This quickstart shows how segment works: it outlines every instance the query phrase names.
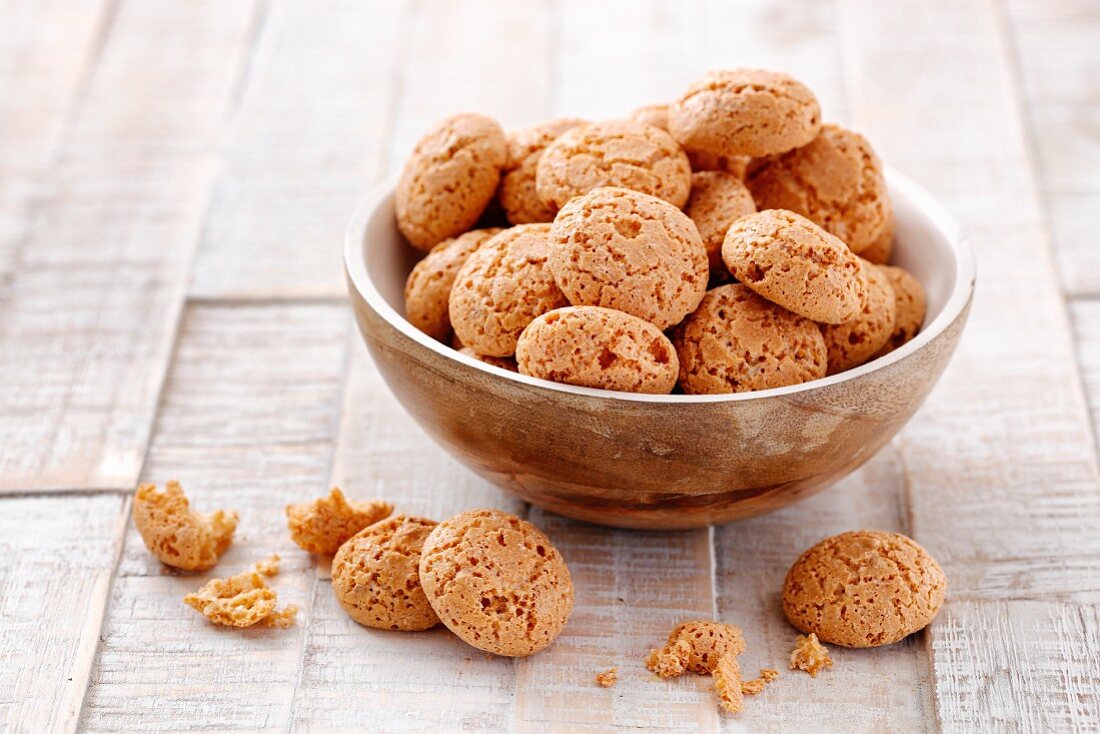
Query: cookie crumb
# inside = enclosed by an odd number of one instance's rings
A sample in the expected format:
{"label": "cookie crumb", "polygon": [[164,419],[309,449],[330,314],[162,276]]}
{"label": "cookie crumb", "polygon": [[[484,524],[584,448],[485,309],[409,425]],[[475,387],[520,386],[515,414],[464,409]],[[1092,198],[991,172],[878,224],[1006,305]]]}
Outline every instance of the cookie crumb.
{"label": "cookie crumb", "polygon": [[339,487],[332,487],[328,496],[318,498],[309,503],[286,505],[287,524],[293,541],[304,550],[312,553],[333,554],[349,539],[364,528],[388,517],[393,512],[393,504],[375,500],[367,502],[348,502]]}
{"label": "cookie crumb", "polygon": [[681,624],[671,633],[665,646],[651,650],[645,659],[646,668],[663,678],[677,677],[686,671],[704,675],[711,675],[714,679],[716,693],[722,706],[730,713],[739,713],[742,709],[742,683],[737,656],[745,650],[745,644],[740,629],[734,626],[711,621],[698,621]]}
{"label": "cookie crumb", "polygon": [[611,668],[607,670],[596,674],[595,678],[598,685],[605,688],[609,688],[615,685],[617,681],[617,668]]}
{"label": "cookie crumb", "polygon": [[767,685],[780,676],[778,670],[774,669],[761,669],[758,678],[742,682],[741,687],[742,694],[747,695],[756,695],[762,692]]}
{"label": "cookie crumb", "polygon": [[278,574],[280,557],[274,553],[269,559],[256,563],[251,570],[223,579],[213,579],[205,584],[196,592],[184,597],[184,602],[216,624],[243,628],[258,625],[268,627],[286,628],[294,624],[298,607],[291,605],[276,613],[275,609],[277,594],[267,584],[265,578]]}
{"label": "cookie crumb", "polygon": [[163,492],[159,492],[155,484],[141,484],[135,492],[132,512],[135,525],[147,549],[159,560],[166,565],[190,571],[204,571],[212,568],[231,544],[238,518],[236,513],[219,510],[212,513],[198,513],[191,510],[188,499],[177,481],[169,481]]}
{"label": "cookie crumb", "polygon": [[819,641],[816,634],[811,633],[807,635],[799,635],[796,641],[796,646],[791,655],[790,662],[790,670],[803,670],[814,677],[823,669],[833,664],[827,649]]}

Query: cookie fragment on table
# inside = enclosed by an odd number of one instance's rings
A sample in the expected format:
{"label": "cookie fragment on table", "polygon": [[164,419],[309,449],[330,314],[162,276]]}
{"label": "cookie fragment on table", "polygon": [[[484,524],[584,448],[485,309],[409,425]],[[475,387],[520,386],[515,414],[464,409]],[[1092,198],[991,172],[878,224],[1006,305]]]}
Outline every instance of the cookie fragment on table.
{"label": "cookie fragment on table", "polygon": [[376,500],[365,502],[348,502],[339,487],[333,487],[328,496],[318,498],[309,503],[286,505],[287,523],[293,541],[307,552],[322,554],[333,554],[350,538],[364,528],[389,516],[393,510],[393,504]]}
{"label": "cookie fragment on table", "polygon": [[277,599],[276,592],[267,585],[266,578],[278,574],[280,557],[274,553],[268,560],[256,563],[252,569],[225,579],[213,579],[205,584],[197,591],[184,597],[184,602],[216,624],[241,628],[250,627],[255,625],[284,628],[293,625],[298,608],[292,604],[279,611],[275,610]]}
{"label": "cookie fragment on table", "polygon": [[210,513],[198,513],[191,510],[188,499],[178,481],[169,481],[162,493],[154,484],[141,484],[134,495],[132,512],[135,525],[147,549],[165,565],[191,571],[203,571],[212,568],[231,544],[238,520],[237,513],[220,510]]}

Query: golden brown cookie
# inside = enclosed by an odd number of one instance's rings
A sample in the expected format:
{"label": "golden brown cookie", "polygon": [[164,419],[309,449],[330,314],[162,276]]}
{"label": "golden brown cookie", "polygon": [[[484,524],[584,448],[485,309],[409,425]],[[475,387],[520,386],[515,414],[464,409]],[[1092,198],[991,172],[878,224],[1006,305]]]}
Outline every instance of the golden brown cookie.
{"label": "golden brown cookie", "polygon": [[789,621],[802,632],[815,633],[822,641],[849,647],[871,647],[893,643],[927,626],[940,608],[946,592],[946,579],[941,568],[926,550],[908,537],[895,533],[865,530],[844,533],[825,539],[802,554],[789,571],[784,582],[782,598],[783,610]]}
{"label": "golden brown cookie", "polygon": [[440,121],[417,143],[401,174],[395,193],[395,210],[399,230],[414,247],[427,251],[443,240],[463,233],[473,227],[494,196],[502,169],[507,161],[507,148],[503,131],[495,120],[479,114],[458,114]]}
{"label": "golden brown cookie", "polygon": [[279,574],[279,556],[274,554],[268,560],[254,565],[253,569],[225,579],[213,579],[205,584],[196,592],[184,597],[184,602],[216,624],[237,627],[263,626],[285,628],[294,624],[298,607],[290,605],[276,613],[277,594],[267,584],[265,578]]}
{"label": "golden brown cookie", "polygon": [[822,324],[821,329],[828,352],[828,375],[837,374],[870,360],[886,345],[893,333],[896,320],[896,298],[889,279],[879,267],[863,261],[868,283],[867,296],[864,306],[856,316],[841,324]]}
{"label": "golden brown cookie", "polygon": [[883,232],[864,250],[859,255],[866,260],[877,265],[883,265],[889,263],[892,255],[894,244],[894,231],[895,221],[892,213]]}
{"label": "golden brown cookie", "polygon": [[885,345],[874,356],[881,356],[898,348],[916,336],[923,324],[926,313],[926,298],[923,288],[914,276],[899,267],[889,266],[878,266],[879,271],[890,281],[895,297],[895,322],[893,330]]}
{"label": "golden brown cookie", "polygon": [[512,357],[497,357],[480,354],[468,347],[463,346],[458,348],[458,351],[467,356],[471,357],[487,364],[514,372],[518,371],[516,360]]}
{"label": "golden brown cookie", "polygon": [[652,649],[645,659],[646,668],[663,678],[678,676],[685,672],[714,676],[716,693],[724,708],[733,714],[742,710],[742,684],[739,665],[736,658],[745,650],[745,643],[740,629],[735,626],[711,621],[695,621],[681,624],[672,631],[665,647]]}
{"label": "golden brown cookie", "polygon": [[675,386],[678,373],[678,362],[675,350],[669,340],[658,328],[643,320],[620,311],[592,306],[560,308],[537,318],[525,329],[518,342],[516,356],[520,372],[527,375],[570,384],[618,391],[668,394]]}
{"label": "golden brown cookie", "polygon": [[450,292],[458,271],[472,253],[490,238],[503,230],[497,228],[489,228],[471,231],[444,241],[435,246],[428,255],[416,264],[407,279],[404,293],[406,319],[423,332],[440,341],[446,340],[451,331],[448,307]]}
{"label": "golden brown cookie", "polygon": [[[707,171],[721,171],[733,174],[739,178],[743,178],[750,160],[750,156],[722,156],[699,151],[686,151],[692,172]],[[649,124],[668,132],[668,112],[671,105],[665,104],[652,104],[638,108],[631,113],[631,119]]]}
{"label": "golden brown cookie", "polygon": [[640,107],[631,112],[630,119],[651,125],[660,129],[666,132],[668,131],[668,113],[670,105],[662,103],[651,104]]}
{"label": "golden brown cookie", "polygon": [[742,284],[730,284],[710,290],[697,310],[674,331],[672,340],[680,361],[679,385],[687,394],[715,394],[767,389],[800,383],[826,376],[827,350],[817,324],[762,298]]}
{"label": "golden brown cookie", "polygon": [[539,196],[549,209],[557,211],[573,198],[600,187],[614,186],[633,190],[661,198],[680,209],[689,196],[691,168],[685,153],[668,133],[651,125],[630,120],[619,120],[580,126],[567,131],[547,146],[538,162],[536,184]]}
{"label": "golden brown cookie", "polygon": [[565,131],[588,122],[577,118],[559,118],[554,120],[512,132],[508,134],[508,151],[509,159],[500,187],[498,197],[509,221],[513,224],[548,222],[553,220],[555,212],[546,206],[538,196],[536,188],[536,175],[538,161],[544,149]]}
{"label": "golden brown cookie", "polygon": [[730,173],[718,171],[693,172],[691,194],[684,210],[696,225],[708,255],[711,282],[729,280],[729,272],[722,259],[721,249],[728,229],[736,219],[756,211],[752,196],[740,178]]}
{"label": "golden brown cookie", "polygon": [[677,323],[694,310],[705,293],[708,277],[707,256],[696,226],[685,214],[665,201],[628,189],[609,187],[593,190],[570,201],[559,213],[552,226],[549,266],[559,287],[573,305],[593,305],[620,310],[651,322],[662,330]]}
{"label": "golden brown cookie", "polygon": [[789,664],[790,670],[800,670],[806,672],[814,678],[823,669],[832,665],[832,661],[827,648],[820,644],[816,634],[811,633],[807,635],[799,635],[796,640],[796,645],[791,654]]}
{"label": "golden brown cookie", "polygon": [[878,240],[888,228],[892,216],[890,203],[881,164],[867,140],[861,135],[835,125],[825,125],[818,136],[808,144],[767,160],[746,182],[760,209],[786,209],[803,215],[843,241],[856,253],[861,253]]}
{"label": "golden brown cookie", "polygon": [[504,357],[514,354],[516,341],[527,324],[541,314],[568,304],[548,266],[550,224],[528,224],[515,226],[494,236],[469,257],[457,274],[449,299],[449,314],[453,329],[463,345],[482,355]]}
{"label": "golden brown cookie", "polygon": [[439,621],[427,600],[420,583],[418,566],[423,543],[435,526],[435,522],[424,518],[396,515],[361,530],[339,548],[332,562],[332,583],[338,601],[353,620],[365,626],[380,629],[407,631],[418,631],[431,628]]}
{"label": "golden brown cookie", "polygon": [[191,512],[188,500],[178,482],[170,481],[163,492],[159,492],[154,484],[142,484],[135,492],[132,512],[135,525],[147,549],[161,562],[172,567],[193,571],[201,571],[211,569],[231,544],[238,520],[237,513],[220,510],[208,514]]}
{"label": "golden brown cookie", "polygon": [[570,616],[573,605],[573,588],[568,568],[560,554],[545,535],[532,524],[512,515],[496,510],[484,509],[465,512],[440,523],[425,541],[420,562],[420,579],[431,605],[447,627],[470,645],[494,654],[506,656],[526,656],[545,648],[558,636]]}
{"label": "golden brown cookie", "polygon": [[362,529],[389,516],[393,510],[393,504],[377,500],[366,502],[348,502],[339,487],[333,487],[328,496],[318,498],[307,504],[290,504],[286,506],[287,522],[292,538],[298,546],[310,553],[334,554],[342,544]]}
{"label": "golden brown cookie", "polygon": [[843,242],[800,215],[783,210],[765,210],[738,220],[729,228],[722,250],[723,261],[737,279],[762,296],[797,314],[821,323],[839,324],[854,318],[867,302],[867,277],[860,261]]}
{"label": "golden brown cookie", "polygon": [[816,98],[810,90],[793,78],[781,73],[752,69],[712,71],[690,86],[685,94],[670,107],[668,115],[669,132],[686,150],[710,153],[721,156],[763,156],[783,152],[810,143],[820,130],[820,109]]}

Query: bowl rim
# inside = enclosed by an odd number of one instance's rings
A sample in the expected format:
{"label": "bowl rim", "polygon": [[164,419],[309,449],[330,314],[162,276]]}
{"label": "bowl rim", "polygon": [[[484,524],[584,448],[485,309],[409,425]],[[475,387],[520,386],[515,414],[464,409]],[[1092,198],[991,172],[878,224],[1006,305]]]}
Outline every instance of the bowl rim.
{"label": "bowl rim", "polygon": [[913,202],[945,237],[955,260],[956,278],[949,297],[940,313],[910,341],[886,355],[841,373],[794,385],[748,392],[700,395],[631,393],[570,385],[524,375],[491,365],[464,354],[420,331],[390,305],[375,286],[367,271],[364,245],[367,227],[375,211],[396,189],[397,175],[374,186],[357,208],[346,229],[344,253],[345,268],[349,283],[363,300],[386,322],[406,337],[441,356],[497,378],[503,378],[529,387],[608,401],[673,405],[735,402],[792,396],[852,381],[900,361],[929,344],[963,313],[972,296],[975,284],[975,267],[972,250],[958,222],[930,192],[912,179],[886,166],[884,171],[889,191],[900,193]]}

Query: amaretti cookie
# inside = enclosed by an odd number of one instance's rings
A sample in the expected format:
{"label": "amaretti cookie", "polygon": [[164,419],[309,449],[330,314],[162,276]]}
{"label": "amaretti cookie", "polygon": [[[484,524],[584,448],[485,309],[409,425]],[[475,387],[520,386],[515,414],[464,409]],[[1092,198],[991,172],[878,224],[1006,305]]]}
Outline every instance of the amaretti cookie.
{"label": "amaretti cookie", "polygon": [[821,329],[828,353],[828,374],[835,374],[859,365],[869,360],[885,346],[893,333],[896,320],[896,298],[889,279],[878,266],[863,261],[868,283],[867,296],[863,307],[856,316],[840,324],[822,324]]}
{"label": "amaretti cookie", "polygon": [[711,282],[729,280],[729,272],[722,259],[721,249],[728,229],[736,219],[756,211],[754,200],[742,180],[733,174],[719,171],[701,171],[692,174],[692,190],[684,211],[696,225],[708,255]]}
{"label": "amaretti cookie", "polygon": [[723,260],[737,279],[765,298],[805,317],[821,323],[838,324],[854,318],[867,303],[867,277],[861,262],[843,242],[804,217],[785,210],[765,210],[738,220],[728,230],[722,249]]}
{"label": "amaretti cookie", "polygon": [[293,625],[297,615],[297,606],[290,605],[276,612],[277,593],[266,584],[266,577],[278,575],[280,557],[274,553],[268,560],[255,564],[251,570],[223,579],[212,579],[195,592],[184,597],[184,602],[216,624],[235,627],[263,626],[284,628]]}
{"label": "amaretti cookie", "polygon": [[508,163],[501,183],[498,197],[509,221],[513,224],[552,222],[556,211],[547,207],[539,197],[536,188],[537,163],[543,151],[555,139],[568,130],[588,122],[575,118],[559,118],[509,133],[507,137],[508,149]]}
{"label": "amaretti cookie", "polygon": [[[686,151],[692,172],[705,171],[722,171],[733,174],[739,178],[743,178],[750,160],[750,156],[725,156],[699,151]],[[652,125],[668,132],[668,116],[670,105],[666,104],[651,104],[638,108],[631,113],[631,119]]]}
{"label": "amaretti cookie", "polygon": [[449,296],[457,273],[468,257],[490,238],[502,230],[498,228],[485,228],[468,232],[440,243],[433,248],[430,253],[416,264],[408,277],[404,291],[406,318],[421,331],[440,341],[446,340],[451,331],[449,312]]}
{"label": "amaretti cookie", "polygon": [[418,631],[431,628],[439,621],[425,595],[419,579],[419,561],[423,543],[435,526],[435,522],[423,518],[396,515],[362,530],[341,546],[334,557],[332,567],[332,583],[338,601],[353,620],[365,626],[380,629],[407,631]]}
{"label": "amaretti cookie", "polygon": [[928,625],[943,604],[946,588],[946,579],[941,568],[926,550],[908,537],[897,533],[865,530],[845,533],[825,539],[802,554],[788,572],[783,586],[782,605],[788,620],[802,632],[813,633],[824,642],[850,647],[872,647],[896,642]]}
{"label": "amaretti cookie", "polygon": [[547,262],[550,252],[550,224],[525,224],[504,230],[487,241],[465,262],[456,277],[449,299],[449,316],[456,335],[464,345],[481,355],[504,357],[514,355],[517,338],[529,322],[541,314],[569,304],[566,297],[558,286]]}
{"label": "amaretti cookie", "polygon": [[497,510],[484,509],[465,512],[440,523],[425,540],[420,561],[420,580],[433,608],[447,627],[470,645],[494,654],[506,656],[526,656],[545,648],[559,635],[570,615],[573,605],[573,587],[568,569],[560,554],[544,533],[527,521]]}
{"label": "amaretti cookie", "polygon": [[805,382],[825,376],[827,367],[826,345],[817,324],[760,297],[744,285],[730,284],[710,290],[697,310],[674,331],[672,340],[678,354],[680,366],[680,386],[687,394],[709,394],[739,392],[773,388]]}
{"label": "amaretti cookie", "polygon": [[924,289],[915,277],[901,268],[892,266],[878,266],[880,271],[889,281],[895,296],[895,321],[893,330],[885,345],[874,355],[877,357],[889,353],[912,339],[920,330],[925,318],[927,305]]}
{"label": "amaretti cookie", "polygon": [[161,493],[154,484],[142,484],[135,492],[132,512],[135,525],[147,549],[164,564],[189,571],[203,571],[212,568],[231,543],[238,519],[237,513],[220,510],[207,514],[193,512],[179,482],[170,481]]}
{"label": "amaretti cookie", "polygon": [[689,196],[691,168],[685,153],[668,133],[654,126],[632,120],[618,120],[580,126],[567,131],[546,147],[538,161],[536,183],[539,196],[547,207],[556,212],[570,200],[596,188],[609,186],[627,188],[660,198],[680,209]]}
{"label": "amaretti cookie", "polygon": [[309,503],[286,505],[287,523],[292,539],[300,547],[310,553],[334,554],[342,544],[362,529],[389,516],[393,510],[393,505],[384,501],[348,502],[339,487],[333,487],[327,496],[318,498]]}
{"label": "amaretti cookie", "polygon": [[892,214],[881,163],[868,142],[862,135],[835,125],[825,125],[818,136],[808,144],[767,160],[746,182],[760,209],[785,209],[803,215],[846,243],[853,252],[861,253],[882,237],[889,227]]}
{"label": "amaretti cookie", "polygon": [[641,319],[619,311],[592,306],[562,308],[545,314],[532,321],[520,336],[516,352],[519,371],[523,374],[569,384],[627,392],[669,393],[676,384],[679,366],[674,346],[657,327]]}
{"label": "amaretti cookie", "polygon": [[504,132],[496,121],[483,115],[466,113],[449,117],[436,124],[416,145],[402,172],[395,193],[395,210],[399,230],[414,247],[427,251],[444,239],[462,234],[473,227],[495,194],[501,171],[508,159]]}
{"label": "amaretti cookie", "polygon": [[665,646],[650,651],[645,660],[646,668],[663,678],[678,676],[685,672],[713,676],[717,695],[724,708],[733,714],[742,711],[742,682],[737,656],[744,652],[745,643],[740,629],[735,626],[711,621],[695,621],[681,624],[672,631]]}
{"label": "amaretti cookie", "polygon": [[807,144],[818,134],[821,125],[818,101],[811,91],[792,77],[780,73],[754,69],[737,69],[710,72],[693,84],[669,109],[669,132],[687,150],[726,156],[746,155],[756,157],[784,152]]}
{"label": "amaretti cookie", "polygon": [[570,201],[557,215],[551,229],[551,248],[548,265],[560,289],[573,305],[594,305],[623,311],[648,321],[663,330],[679,322],[698,305],[706,290],[708,275],[707,255],[695,224],[679,209],[658,198],[623,188],[606,187],[593,190]]}
{"label": "amaretti cookie", "polygon": [[877,265],[889,264],[893,252],[895,220],[892,212],[885,230],[865,249],[859,255],[866,260]]}

